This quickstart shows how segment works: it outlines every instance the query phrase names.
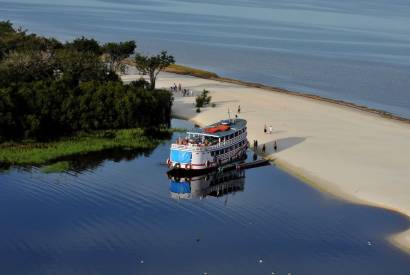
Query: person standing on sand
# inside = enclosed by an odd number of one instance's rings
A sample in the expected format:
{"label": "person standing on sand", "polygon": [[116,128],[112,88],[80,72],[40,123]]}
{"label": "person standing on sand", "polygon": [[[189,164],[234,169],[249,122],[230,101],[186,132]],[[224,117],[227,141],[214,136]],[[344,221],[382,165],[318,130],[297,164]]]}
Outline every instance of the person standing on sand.
{"label": "person standing on sand", "polygon": [[267,131],[267,127],[265,123],[264,128],[264,132],[266,135]]}
{"label": "person standing on sand", "polygon": [[178,89],[181,93],[182,90],[182,86],[181,83],[179,83],[178,88]]}
{"label": "person standing on sand", "polygon": [[275,139],[274,145],[274,149],[276,153],[277,151],[278,147],[277,149],[277,143]]}
{"label": "person standing on sand", "polygon": [[272,126],[269,126],[269,134],[272,134],[273,130]]}
{"label": "person standing on sand", "polygon": [[238,105],[238,115],[240,113],[241,109],[240,105]]}
{"label": "person standing on sand", "polygon": [[257,159],[257,154],[255,152],[253,155],[253,160],[256,161]]}

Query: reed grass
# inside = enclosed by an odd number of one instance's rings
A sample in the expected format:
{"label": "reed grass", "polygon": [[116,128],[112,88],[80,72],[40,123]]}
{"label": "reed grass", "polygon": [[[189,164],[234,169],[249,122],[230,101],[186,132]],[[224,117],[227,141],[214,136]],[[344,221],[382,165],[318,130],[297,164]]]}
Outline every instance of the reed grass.
{"label": "reed grass", "polygon": [[31,141],[23,142],[10,142],[0,144],[0,162],[1,166],[25,165],[37,165],[48,164],[63,157],[78,155],[101,151],[111,149],[121,148],[126,149],[152,149],[165,139],[170,137],[172,130],[166,129],[157,130],[161,133],[158,138],[152,136],[146,135],[144,129],[135,128],[137,129],[110,130],[104,131],[98,131],[90,133],[80,133],[72,137],[63,138],[59,140],[50,142],[35,142]]}
{"label": "reed grass", "polygon": [[63,172],[69,170],[70,166],[70,163],[67,161],[60,161],[55,163],[41,167],[42,168],[40,170],[44,173],[58,173]]}

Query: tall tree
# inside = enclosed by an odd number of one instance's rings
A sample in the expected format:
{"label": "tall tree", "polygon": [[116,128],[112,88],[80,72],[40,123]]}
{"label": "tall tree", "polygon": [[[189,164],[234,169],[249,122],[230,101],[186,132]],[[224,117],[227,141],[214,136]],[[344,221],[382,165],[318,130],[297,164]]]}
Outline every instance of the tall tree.
{"label": "tall tree", "polygon": [[121,61],[133,54],[137,46],[136,45],[135,41],[131,40],[131,41],[122,42],[118,43],[111,42],[104,45],[103,48],[103,53],[105,54],[106,60],[108,64],[110,69],[116,72],[119,71],[123,72],[125,67],[121,65]]}
{"label": "tall tree", "polygon": [[174,57],[172,55],[168,55],[167,51],[162,51],[160,54],[152,56],[145,56],[138,53],[135,57],[135,65],[138,71],[143,74],[149,76],[150,80],[150,89],[153,90],[155,89],[156,80],[159,73],[161,71],[170,65],[175,63]]}

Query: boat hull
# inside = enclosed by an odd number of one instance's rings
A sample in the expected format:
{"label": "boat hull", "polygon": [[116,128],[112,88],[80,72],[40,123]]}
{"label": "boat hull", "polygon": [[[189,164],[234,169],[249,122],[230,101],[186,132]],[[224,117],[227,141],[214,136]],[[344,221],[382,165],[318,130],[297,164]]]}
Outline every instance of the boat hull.
{"label": "boat hull", "polygon": [[209,167],[203,166],[192,168],[181,168],[180,166],[174,167],[171,166],[169,171],[166,173],[170,176],[178,176],[182,177],[189,176],[200,175],[220,169],[224,169],[228,168],[229,169],[233,169],[235,164],[239,164],[245,162],[243,161],[247,159],[246,153],[231,161],[224,162],[223,164],[219,165],[214,165]]}

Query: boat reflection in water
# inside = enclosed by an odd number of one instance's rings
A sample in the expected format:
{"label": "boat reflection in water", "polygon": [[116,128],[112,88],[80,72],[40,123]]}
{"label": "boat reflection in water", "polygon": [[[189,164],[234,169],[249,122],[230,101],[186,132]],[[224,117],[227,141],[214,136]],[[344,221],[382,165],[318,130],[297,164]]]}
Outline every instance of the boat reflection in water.
{"label": "boat reflection in water", "polygon": [[201,199],[209,196],[218,197],[244,190],[245,180],[245,171],[241,169],[242,170],[232,170],[223,172],[217,171],[197,176],[181,178],[170,176],[170,187],[171,197],[175,199],[192,199],[197,198]]}

